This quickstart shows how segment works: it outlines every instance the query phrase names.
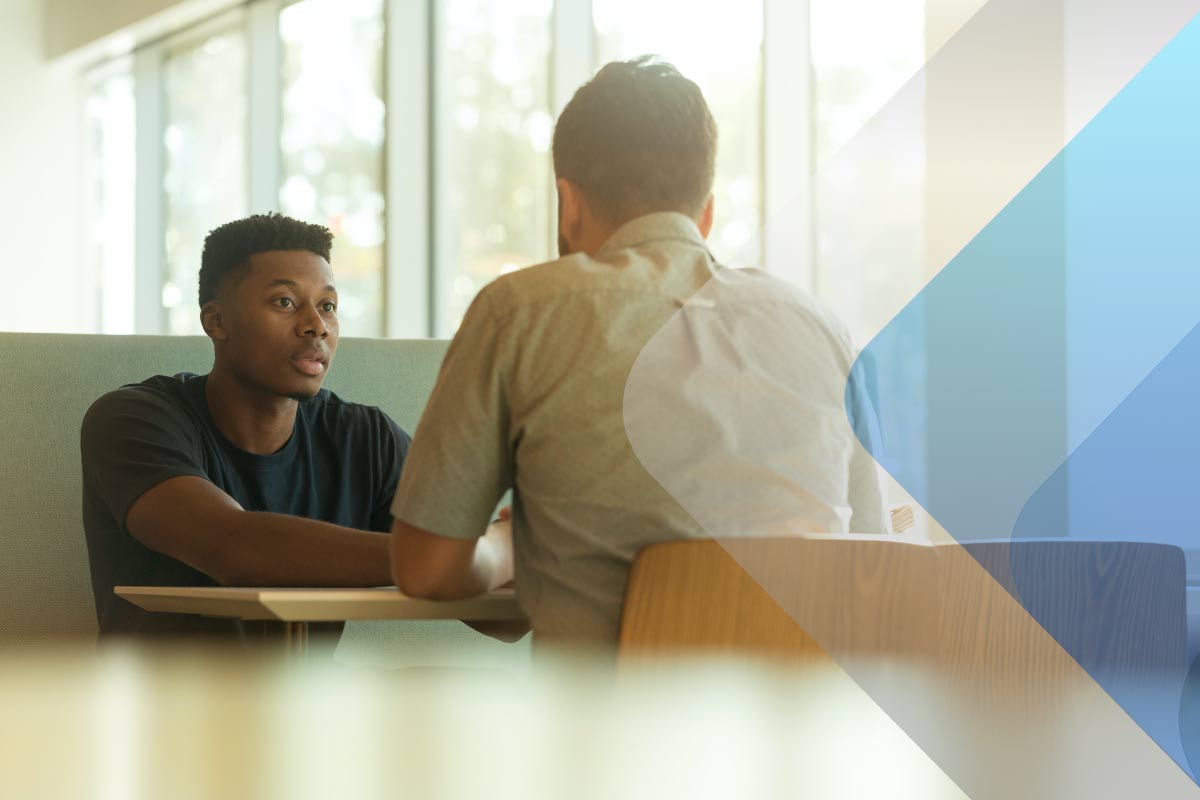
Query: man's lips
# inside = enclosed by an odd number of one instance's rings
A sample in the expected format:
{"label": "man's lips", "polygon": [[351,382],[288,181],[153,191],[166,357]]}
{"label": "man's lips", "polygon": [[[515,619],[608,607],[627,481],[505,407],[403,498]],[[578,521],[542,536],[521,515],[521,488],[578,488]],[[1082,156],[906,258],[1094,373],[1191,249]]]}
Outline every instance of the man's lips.
{"label": "man's lips", "polygon": [[320,352],[313,351],[299,354],[293,357],[292,361],[300,371],[311,376],[318,376],[324,373],[328,360],[328,356]]}

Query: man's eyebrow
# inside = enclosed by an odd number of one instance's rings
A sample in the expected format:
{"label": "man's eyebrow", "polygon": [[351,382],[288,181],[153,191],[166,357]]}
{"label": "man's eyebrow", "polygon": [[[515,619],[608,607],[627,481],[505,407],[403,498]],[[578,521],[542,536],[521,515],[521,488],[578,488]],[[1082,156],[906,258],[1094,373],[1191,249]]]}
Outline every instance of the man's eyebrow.
{"label": "man's eyebrow", "polygon": [[[300,288],[294,280],[278,278],[271,281],[267,284],[267,288],[270,288],[281,285],[293,288]],[[321,290],[327,292],[332,292],[336,293],[336,288],[332,284],[328,284]]]}

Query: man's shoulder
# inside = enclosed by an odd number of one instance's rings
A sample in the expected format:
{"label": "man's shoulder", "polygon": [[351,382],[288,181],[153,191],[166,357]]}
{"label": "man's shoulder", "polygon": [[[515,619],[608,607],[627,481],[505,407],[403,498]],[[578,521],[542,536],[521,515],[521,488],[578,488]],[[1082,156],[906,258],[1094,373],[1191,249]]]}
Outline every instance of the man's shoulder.
{"label": "man's shoulder", "polygon": [[537,300],[585,289],[595,282],[593,271],[588,269],[592,262],[585,254],[572,254],[500,275],[481,290],[480,294],[495,313],[503,314]]}
{"label": "man's shoulder", "polygon": [[183,447],[196,447],[202,441],[204,421],[196,406],[195,396],[203,403],[203,381],[194,375],[182,373],[175,376],[155,376],[139,383],[126,385],[105,394],[93,402],[83,417],[80,429],[80,446],[85,461],[123,449],[129,442],[160,443],[173,442]]}
{"label": "man's shoulder", "polygon": [[823,314],[827,313],[817,299],[809,292],[762,269],[754,267],[727,267],[718,271],[709,285],[710,288],[732,298],[781,302]]}
{"label": "man's shoulder", "polygon": [[172,376],[156,375],[137,383],[127,384],[106,393],[92,403],[86,416],[91,417],[125,413],[153,413],[157,411],[171,413],[186,407],[193,396],[203,392],[203,377],[190,373],[179,373]]}
{"label": "man's shoulder", "polygon": [[362,419],[368,419],[388,416],[378,406],[356,402],[343,397],[326,388],[322,388],[316,395],[301,404],[301,409],[321,413],[329,418]]}
{"label": "man's shoulder", "polygon": [[[502,327],[509,337],[523,337],[529,326],[538,327],[552,317],[560,322],[592,319],[599,309],[610,308],[632,298],[661,298],[665,296],[689,295],[712,274],[707,259],[699,262],[693,253],[688,260],[671,265],[640,257],[633,249],[625,249],[598,259],[581,252],[541,263],[499,276],[480,291],[476,301],[480,307],[477,319]],[[491,336],[486,327],[475,335]]]}
{"label": "man's shoulder", "polygon": [[302,413],[311,419],[314,425],[330,429],[340,429],[377,434],[388,431],[407,439],[408,435],[385,411],[377,406],[348,400],[327,389],[322,389],[315,397],[301,405]]}
{"label": "man's shoulder", "polygon": [[[698,303],[710,301],[735,307],[752,306],[756,319],[765,324],[781,325],[786,329],[800,321],[807,327],[823,330],[845,348],[851,348],[851,339],[848,328],[836,315],[810,292],[757,268],[727,268],[719,271],[714,277],[692,300]],[[783,312],[786,316],[763,314],[768,308]]]}

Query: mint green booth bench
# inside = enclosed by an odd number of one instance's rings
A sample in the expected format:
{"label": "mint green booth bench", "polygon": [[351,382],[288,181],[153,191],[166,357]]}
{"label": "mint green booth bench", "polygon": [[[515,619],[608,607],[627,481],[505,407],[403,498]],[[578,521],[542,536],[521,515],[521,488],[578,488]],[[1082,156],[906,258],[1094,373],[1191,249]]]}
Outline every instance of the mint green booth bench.
{"label": "mint green booth bench", "polygon": [[[80,422],[88,406],[105,392],[156,374],[207,373],[212,363],[212,347],[207,337],[122,336],[0,333],[0,374],[4,375],[5,391],[0,394],[0,414],[4,427],[0,466],[0,645],[95,638],[96,622],[81,514]],[[447,346],[446,341],[343,339],[325,386],[348,400],[380,406],[411,434],[415,429]],[[485,637],[455,621],[443,622],[377,622],[348,624],[339,649],[339,658],[358,664],[427,665],[476,663],[481,660],[513,666],[528,658],[528,640],[510,646]]]}

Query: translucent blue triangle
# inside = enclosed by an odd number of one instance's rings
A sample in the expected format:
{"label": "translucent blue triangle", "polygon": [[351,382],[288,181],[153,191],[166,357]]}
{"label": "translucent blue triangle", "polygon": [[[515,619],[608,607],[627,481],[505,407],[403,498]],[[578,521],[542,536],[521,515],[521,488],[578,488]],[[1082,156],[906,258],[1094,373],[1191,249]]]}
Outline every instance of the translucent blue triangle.
{"label": "translucent blue triangle", "polygon": [[[1200,466],[1191,458],[1200,448],[1200,346],[1190,335],[1200,320],[1200,22],[1195,19],[991,221],[867,347],[859,359],[871,377],[867,391],[879,417],[881,438],[863,441],[881,463],[948,532],[960,542],[1066,537],[1073,541],[1159,542],[1200,548],[1199,504]],[[1186,634],[1181,631],[1183,567],[1160,563],[1157,577],[1148,578],[1134,548],[1097,547],[1082,568],[1089,578],[1066,583],[1036,547],[1021,546],[1003,564],[981,559],[1025,607],[1174,759],[1186,762],[1179,732],[1180,700],[1187,662]],[[1115,643],[1109,632],[1135,630],[1142,620],[1148,614],[1167,634]],[[1149,598],[1137,593],[1152,581],[1172,587]],[[1136,676],[1154,672],[1153,686]]]}

